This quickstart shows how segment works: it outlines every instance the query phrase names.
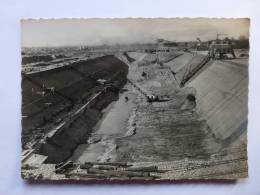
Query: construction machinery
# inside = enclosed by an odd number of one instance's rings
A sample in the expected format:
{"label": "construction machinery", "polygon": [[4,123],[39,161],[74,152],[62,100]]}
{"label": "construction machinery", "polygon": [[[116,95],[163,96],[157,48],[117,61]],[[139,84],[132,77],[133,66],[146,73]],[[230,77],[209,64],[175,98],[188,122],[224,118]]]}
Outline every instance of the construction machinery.
{"label": "construction machinery", "polygon": [[222,40],[218,38],[222,35],[227,35],[225,34],[217,34],[216,40],[213,40],[209,45],[209,53],[208,53],[210,58],[215,59],[223,59],[228,58],[228,54],[230,54],[234,57],[232,58],[236,58],[236,55],[235,55],[232,43],[230,39],[226,37],[223,39]]}

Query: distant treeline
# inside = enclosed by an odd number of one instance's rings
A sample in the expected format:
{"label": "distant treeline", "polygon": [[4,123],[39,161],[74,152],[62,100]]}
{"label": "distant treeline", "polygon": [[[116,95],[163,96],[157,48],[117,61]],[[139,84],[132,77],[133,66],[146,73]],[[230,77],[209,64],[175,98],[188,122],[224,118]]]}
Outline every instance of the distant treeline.
{"label": "distant treeline", "polygon": [[[210,41],[198,41],[182,42],[166,41],[162,43],[163,46],[168,47],[185,47],[194,48],[207,49],[212,42],[217,40],[212,40]],[[232,38],[230,40],[227,36],[224,40],[232,43],[233,47],[236,49],[248,49],[249,47],[249,40],[248,38],[244,36],[240,36],[240,37],[236,39]]]}
{"label": "distant treeline", "polygon": [[239,49],[248,49],[249,47],[249,39],[245,39],[241,40],[233,40],[233,42],[234,48]]}

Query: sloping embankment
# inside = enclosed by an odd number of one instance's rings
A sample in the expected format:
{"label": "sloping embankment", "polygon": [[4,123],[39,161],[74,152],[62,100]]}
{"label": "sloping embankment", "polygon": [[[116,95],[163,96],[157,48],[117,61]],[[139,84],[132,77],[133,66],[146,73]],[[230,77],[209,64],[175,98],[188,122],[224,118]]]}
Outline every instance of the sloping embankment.
{"label": "sloping embankment", "polygon": [[130,63],[134,62],[132,61],[137,61],[138,66],[147,66],[156,63],[166,63],[172,60],[181,55],[182,55],[182,53],[176,52],[164,52],[150,53],[132,52],[128,52],[124,54],[127,58]]}
{"label": "sloping embankment", "polygon": [[180,86],[183,87],[187,81],[191,79],[209,60],[209,57],[204,55],[197,55],[196,53],[186,65],[176,72],[176,75],[179,80]]}
{"label": "sloping embankment", "polygon": [[[127,65],[113,56],[106,56],[95,59],[79,62],[68,66],[28,75],[23,75],[22,86],[23,107],[22,105],[23,125],[23,148],[29,142],[38,140],[42,143],[38,152],[47,156],[49,162],[59,162],[67,159],[77,145],[86,139],[92,128],[99,119],[101,110],[118,97],[118,91],[126,82],[126,77],[128,70]],[[96,94],[100,94],[96,96],[82,113],[58,131],[51,136],[46,136],[49,132],[58,127],[78,112],[78,109],[89,101]],[[98,83],[97,79],[103,79],[109,81],[108,86],[105,86]],[[43,136],[45,141],[40,141]],[[32,145],[32,147],[39,147],[39,145],[36,146]]]}
{"label": "sloping embankment", "polygon": [[206,119],[208,124],[217,137],[224,140],[232,140],[247,130],[247,116],[248,110],[247,106],[248,96],[248,59],[236,59],[238,60],[215,61],[195,79],[187,85],[195,88],[197,92],[197,97],[198,111],[199,115]]}

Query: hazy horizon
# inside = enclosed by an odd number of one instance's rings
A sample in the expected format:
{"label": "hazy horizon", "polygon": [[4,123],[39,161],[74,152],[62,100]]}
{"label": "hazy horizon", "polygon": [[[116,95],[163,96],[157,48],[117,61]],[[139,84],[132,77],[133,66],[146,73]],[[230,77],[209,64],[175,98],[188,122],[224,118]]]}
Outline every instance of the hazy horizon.
{"label": "hazy horizon", "polygon": [[198,18],[194,19],[182,18],[162,18],[148,19],[141,18],[137,19],[58,19],[22,20],[21,25],[22,35],[21,39],[22,47],[63,47],[86,46],[116,45],[135,44],[140,44],[155,43],[158,38],[164,39],[170,41],[184,42],[187,41],[196,41],[197,37],[204,41],[215,39],[217,34],[227,34],[224,36],[232,37],[236,39],[241,36],[249,37],[249,19],[244,18],[236,19],[216,19]]}

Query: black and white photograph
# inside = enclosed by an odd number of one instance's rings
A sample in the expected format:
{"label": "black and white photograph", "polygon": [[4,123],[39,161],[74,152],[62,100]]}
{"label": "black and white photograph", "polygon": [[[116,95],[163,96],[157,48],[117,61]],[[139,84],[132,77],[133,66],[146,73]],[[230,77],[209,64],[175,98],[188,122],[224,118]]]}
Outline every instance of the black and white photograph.
{"label": "black and white photograph", "polygon": [[248,177],[247,151],[249,60],[249,18],[203,18],[157,18],[85,19],[21,19],[21,123],[22,127],[21,138],[21,175],[24,180],[81,181],[101,180],[110,181],[123,181],[205,180],[212,179],[231,180]]}

